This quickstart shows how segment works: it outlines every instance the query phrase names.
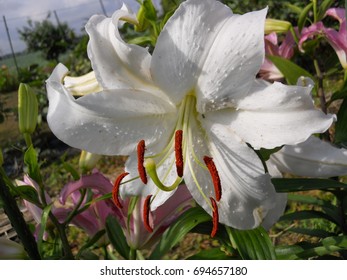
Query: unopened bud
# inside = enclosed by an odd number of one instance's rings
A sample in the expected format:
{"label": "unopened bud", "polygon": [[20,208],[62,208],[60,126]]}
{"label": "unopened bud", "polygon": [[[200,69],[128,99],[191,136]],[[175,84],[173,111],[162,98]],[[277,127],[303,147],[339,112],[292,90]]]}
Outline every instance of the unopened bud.
{"label": "unopened bud", "polygon": [[19,87],[18,94],[18,107],[19,129],[20,132],[26,134],[26,133],[31,134],[33,133],[36,127],[38,116],[38,104],[37,100],[36,95],[31,87],[27,84],[21,83]]}
{"label": "unopened bud", "polygon": [[93,169],[94,168],[101,157],[101,155],[94,154],[83,150],[81,153],[79,161],[79,167],[84,171],[89,171]]}
{"label": "unopened bud", "polygon": [[269,34],[273,32],[280,33],[286,33],[290,28],[292,26],[290,22],[286,21],[279,20],[273,19],[266,19],[265,24],[265,34]]}

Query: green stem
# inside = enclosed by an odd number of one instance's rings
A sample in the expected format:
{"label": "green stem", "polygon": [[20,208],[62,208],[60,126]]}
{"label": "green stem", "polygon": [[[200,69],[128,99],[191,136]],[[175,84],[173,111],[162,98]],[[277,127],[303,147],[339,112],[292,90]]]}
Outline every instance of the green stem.
{"label": "green stem", "polygon": [[49,216],[52,222],[57,229],[58,231],[59,236],[62,242],[63,249],[65,257],[65,259],[74,259],[67,237],[65,230],[65,226],[64,224],[60,224],[56,217],[50,212]]}
{"label": "green stem", "polygon": [[29,133],[23,133],[23,136],[26,143],[27,148],[28,148],[32,145],[32,141],[31,136]]}
{"label": "green stem", "polygon": [[318,22],[317,21],[317,0],[312,0],[313,4],[313,9],[314,23]]}
{"label": "green stem", "polygon": [[137,250],[132,248],[131,247],[129,254],[129,260],[136,260],[137,254]]}
{"label": "green stem", "polygon": [[77,214],[78,214],[79,207],[81,206],[83,201],[85,197],[86,191],[84,188],[81,192],[81,194],[80,198],[78,202],[75,206],[73,210],[71,211],[66,219],[63,224],[66,225],[68,225],[75,216]]}
{"label": "green stem", "polygon": [[41,259],[37,246],[35,239],[32,234],[21,213],[15,200],[11,195],[8,187],[5,183],[2,176],[0,178],[0,197],[3,203],[4,210],[23,245],[28,254],[31,259],[37,260]]}
{"label": "green stem", "polygon": [[345,201],[347,198],[346,192],[344,190],[340,190],[336,195],[339,201],[339,205],[338,206],[340,211],[341,219],[341,228],[344,234],[346,235],[347,233],[347,224],[345,211],[346,205],[346,201]]}

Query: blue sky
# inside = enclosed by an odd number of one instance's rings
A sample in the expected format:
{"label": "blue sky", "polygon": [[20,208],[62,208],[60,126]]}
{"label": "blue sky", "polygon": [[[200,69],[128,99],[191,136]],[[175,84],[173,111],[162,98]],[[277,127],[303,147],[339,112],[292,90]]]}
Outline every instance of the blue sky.
{"label": "blue sky", "polygon": [[[40,21],[46,18],[51,11],[50,20],[56,24],[56,20],[53,13],[54,9],[55,10],[61,22],[66,22],[78,33],[83,27],[85,23],[92,14],[103,14],[101,5],[99,0],[44,0],[0,0],[0,56],[10,52],[10,47],[3,19],[3,16],[5,16],[15,52],[19,52],[25,50],[25,43],[20,40],[17,30],[22,28],[26,24],[28,19],[31,19],[35,21]],[[135,10],[138,6],[137,0],[101,0],[108,16],[112,15],[113,11],[121,7],[122,3],[125,2]],[[161,1],[152,1],[156,3]]]}

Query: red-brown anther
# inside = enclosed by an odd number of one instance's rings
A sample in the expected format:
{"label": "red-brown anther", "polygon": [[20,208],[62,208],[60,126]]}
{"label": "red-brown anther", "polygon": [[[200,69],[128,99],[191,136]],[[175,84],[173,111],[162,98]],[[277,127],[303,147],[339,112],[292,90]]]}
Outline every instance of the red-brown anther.
{"label": "red-brown anther", "polygon": [[183,177],[183,160],[182,143],[182,139],[183,131],[181,130],[177,130],[175,134],[175,150],[176,168],[177,174],[179,177]]}
{"label": "red-brown anther", "polygon": [[222,191],[220,179],[217,168],[216,167],[214,163],[212,158],[205,155],[203,159],[211,175],[214,187],[216,199],[218,201],[220,201],[222,193]]}
{"label": "red-brown anther", "polygon": [[142,140],[138,143],[137,148],[138,166],[138,172],[141,179],[144,184],[147,184],[147,176],[146,171],[143,165],[144,161],[145,147],[145,142],[146,141]]}
{"label": "red-brown anther", "polygon": [[119,199],[119,190],[120,184],[123,178],[129,174],[128,172],[123,172],[125,173],[120,174],[116,179],[114,183],[113,189],[112,192],[112,197],[114,202],[117,207],[121,209],[122,207],[122,205]]}
{"label": "red-brown anther", "polygon": [[213,214],[212,218],[213,226],[210,236],[213,238],[216,234],[218,229],[219,216],[217,204],[215,200],[211,197],[210,198],[212,205],[213,211],[212,215]]}
{"label": "red-brown anther", "polygon": [[150,206],[150,202],[152,195],[148,195],[145,200],[144,202],[143,209],[143,217],[144,225],[147,231],[151,233],[153,232],[153,228],[150,226],[149,222]]}

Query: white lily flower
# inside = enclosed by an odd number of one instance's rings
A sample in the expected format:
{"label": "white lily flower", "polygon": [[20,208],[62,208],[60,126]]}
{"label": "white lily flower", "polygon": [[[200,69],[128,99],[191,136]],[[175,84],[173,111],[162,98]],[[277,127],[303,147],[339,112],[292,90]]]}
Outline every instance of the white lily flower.
{"label": "white lily flower", "polygon": [[251,229],[261,224],[269,226],[279,218],[285,207],[285,195],[276,193],[270,179],[270,174],[265,174],[262,163],[248,143],[254,148],[272,148],[286,144],[293,145],[304,141],[313,133],[325,131],[333,122],[334,116],[325,114],[315,109],[310,93],[312,87],[288,86],[279,83],[269,84],[256,80],[256,76],[264,59],[264,25],[267,9],[240,15],[233,14],[228,7],[215,0],[188,0],[183,2],[166,24],[158,38],[156,46],[152,55],[145,48],[125,43],[119,34],[118,25],[120,20],[136,21],[136,17],[124,7],[113,14],[112,18],[93,16],[87,24],[86,29],[90,37],[88,52],[96,78],[103,89],[75,100],[61,82],[68,71],[62,64],[58,65],[47,82],[49,104],[48,121],[51,129],[57,137],[71,146],[97,154],[114,155],[130,155],[125,168],[132,180],[145,170],[150,177],[146,186],[142,180],[133,180],[120,186],[121,196],[135,195],[152,196],[150,206],[152,210],[163,204],[175,191],[183,178],[194,199],[210,214],[221,223],[240,229]]}
{"label": "white lily flower", "polygon": [[276,166],[279,171],[305,177],[313,177],[326,178],[347,175],[347,150],[343,148],[339,148],[312,135],[309,139],[302,143],[292,146],[285,146],[279,151],[271,155],[270,159],[270,163]]}

